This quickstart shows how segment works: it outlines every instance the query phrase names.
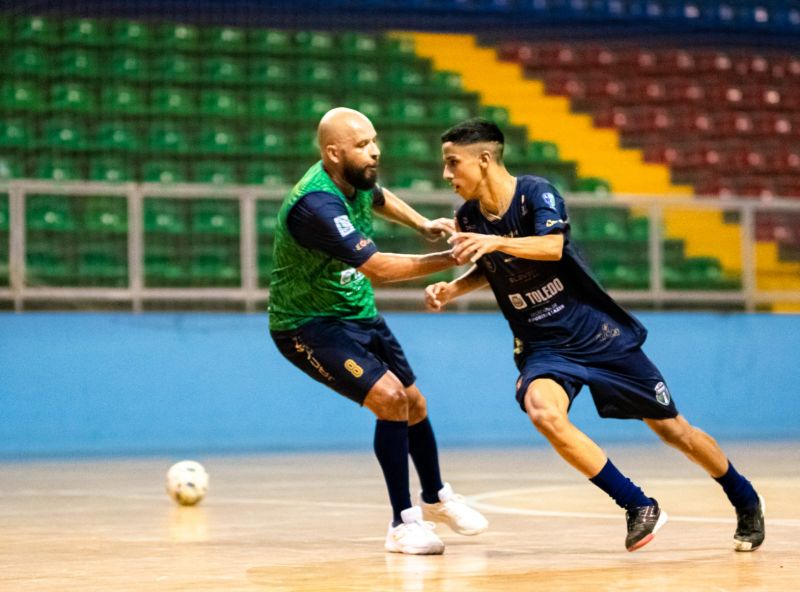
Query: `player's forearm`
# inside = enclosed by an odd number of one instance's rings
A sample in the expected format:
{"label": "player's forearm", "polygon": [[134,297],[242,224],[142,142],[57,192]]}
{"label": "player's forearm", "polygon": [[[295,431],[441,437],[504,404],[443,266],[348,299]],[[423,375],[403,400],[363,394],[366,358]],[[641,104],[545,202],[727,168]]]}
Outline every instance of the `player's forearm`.
{"label": "player's forearm", "polygon": [[498,245],[496,250],[514,256],[526,259],[545,261],[557,261],[561,259],[563,252],[563,247],[564,243],[562,234],[552,234],[550,235],[513,238],[505,237],[498,237]]}
{"label": "player's forearm", "polygon": [[457,298],[462,295],[488,285],[488,281],[483,273],[477,265],[473,265],[468,271],[454,280],[448,283],[448,290],[449,300]]}
{"label": "player's forearm", "polygon": [[387,189],[383,187],[383,193],[385,200],[384,206],[375,206],[374,210],[383,217],[395,222],[406,226],[416,231],[420,230],[428,219],[420,214],[409,205]]}
{"label": "player's forearm", "polygon": [[412,255],[377,252],[358,269],[372,281],[376,283],[383,283],[407,280],[436,273],[453,267],[455,262],[450,251],[420,255]]}

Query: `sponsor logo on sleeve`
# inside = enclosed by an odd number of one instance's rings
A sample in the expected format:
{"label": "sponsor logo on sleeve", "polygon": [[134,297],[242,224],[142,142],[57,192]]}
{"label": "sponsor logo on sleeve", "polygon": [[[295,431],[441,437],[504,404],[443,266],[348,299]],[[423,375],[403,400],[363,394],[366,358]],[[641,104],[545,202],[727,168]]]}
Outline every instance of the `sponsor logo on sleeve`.
{"label": "sponsor logo on sleeve", "polygon": [[362,238],[354,247],[354,251],[359,251],[363,249],[374,242],[371,239],[367,238]]}
{"label": "sponsor logo on sleeve", "polygon": [[557,224],[564,223],[564,219],[558,219],[554,220],[547,220],[546,223],[546,227],[549,228]]}
{"label": "sponsor logo on sleeve", "polygon": [[341,236],[345,237],[354,232],[355,232],[355,228],[347,215],[342,215],[334,218],[333,220]]}
{"label": "sponsor logo on sleeve", "polygon": [[544,192],[542,196],[543,201],[547,204],[549,208],[554,209],[555,209],[555,198],[553,194],[549,192]]}
{"label": "sponsor logo on sleeve", "polygon": [[664,382],[658,382],[655,387],[656,400],[661,404],[665,406],[669,405],[671,398],[670,393],[667,387]]}

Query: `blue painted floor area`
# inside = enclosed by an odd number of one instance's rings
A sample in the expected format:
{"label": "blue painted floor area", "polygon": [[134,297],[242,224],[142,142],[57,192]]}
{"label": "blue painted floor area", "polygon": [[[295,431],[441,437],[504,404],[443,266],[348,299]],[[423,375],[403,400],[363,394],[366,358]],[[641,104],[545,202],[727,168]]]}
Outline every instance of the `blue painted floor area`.
{"label": "blue painted floor area", "polygon": [[[373,416],[303,375],[280,356],[269,338],[266,314],[159,314],[29,313],[0,315],[0,398],[4,415],[0,427],[0,456],[13,459],[40,456],[237,452],[267,450],[361,449],[372,446]],[[795,391],[800,383],[800,315],[649,313],[637,315],[651,329],[645,350],[661,369],[681,412],[700,427],[721,439],[800,439],[800,403]],[[428,398],[430,415],[441,447],[544,444],[514,400],[516,373],[511,354],[512,338],[500,314],[393,314],[386,315],[418,376],[418,384]],[[599,442],[653,442],[655,438],[640,421],[600,420],[585,389],[573,405],[572,420]]]}

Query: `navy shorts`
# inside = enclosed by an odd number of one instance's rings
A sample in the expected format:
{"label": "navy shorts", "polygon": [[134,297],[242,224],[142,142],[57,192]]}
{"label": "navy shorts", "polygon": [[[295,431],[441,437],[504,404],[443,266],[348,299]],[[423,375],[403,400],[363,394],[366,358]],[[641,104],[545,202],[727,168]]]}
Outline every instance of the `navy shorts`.
{"label": "navy shorts", "polygon": [[516,398],[524,412],[524,396],[531,382],[538,378],[551,378],[561,385],[569,396],[570,406],[584,384],[588,386],[599,415],[605,418],[632,419],[661,419],[674,418],[678,412],[664,379],[659,370],[639,347],[630,352],[621,353],[619,357],[610,361],[576,362],[555,352],[541,351],[519,356],[515,360],[520,371],[517,387]]}
{"label": "navy shorts", "polygon": [[335,318],[317,318],[292,331],[274,331],[270,333],[279,350],[289,361],[311,377],[362,406],[370,389],[387,371],[391,371],[405,387],[413,385],[416,379],[400,345],[381,316],[367,321],[354,321]]}

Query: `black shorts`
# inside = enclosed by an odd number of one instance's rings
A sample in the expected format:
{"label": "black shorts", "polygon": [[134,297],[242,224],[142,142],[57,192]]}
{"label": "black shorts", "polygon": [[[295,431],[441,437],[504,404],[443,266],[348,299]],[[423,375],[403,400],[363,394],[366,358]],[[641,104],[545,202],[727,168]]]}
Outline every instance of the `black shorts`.
{"label": "black shorts", "polygon": [[570,406],[583,385],[588,385],[599,415],[605,418],[632,419],[661,419],[674,418],[678,412],[663,377],[658,369],[640,348],[621,354],[619,358],[608,361],[586,361],[578,362],[564,357],[553,351],[540,351],[517,357],[516,361],[520,374],[517,384],[516,398],[524,412],[524,396],[532,381],[537,378],[551,378],[560,384],[569,396]]}
{"label": "black shorts", "polygon": [[293,364],[311,377],[362,406],[370,389],[387,371],[391,371],[405,387],[413,385],[416,379],[400,345],[381,316],[365,321],[355,321],[332,318],[317,318],[292,331],[272,331],[271,335],[280,352]]}

